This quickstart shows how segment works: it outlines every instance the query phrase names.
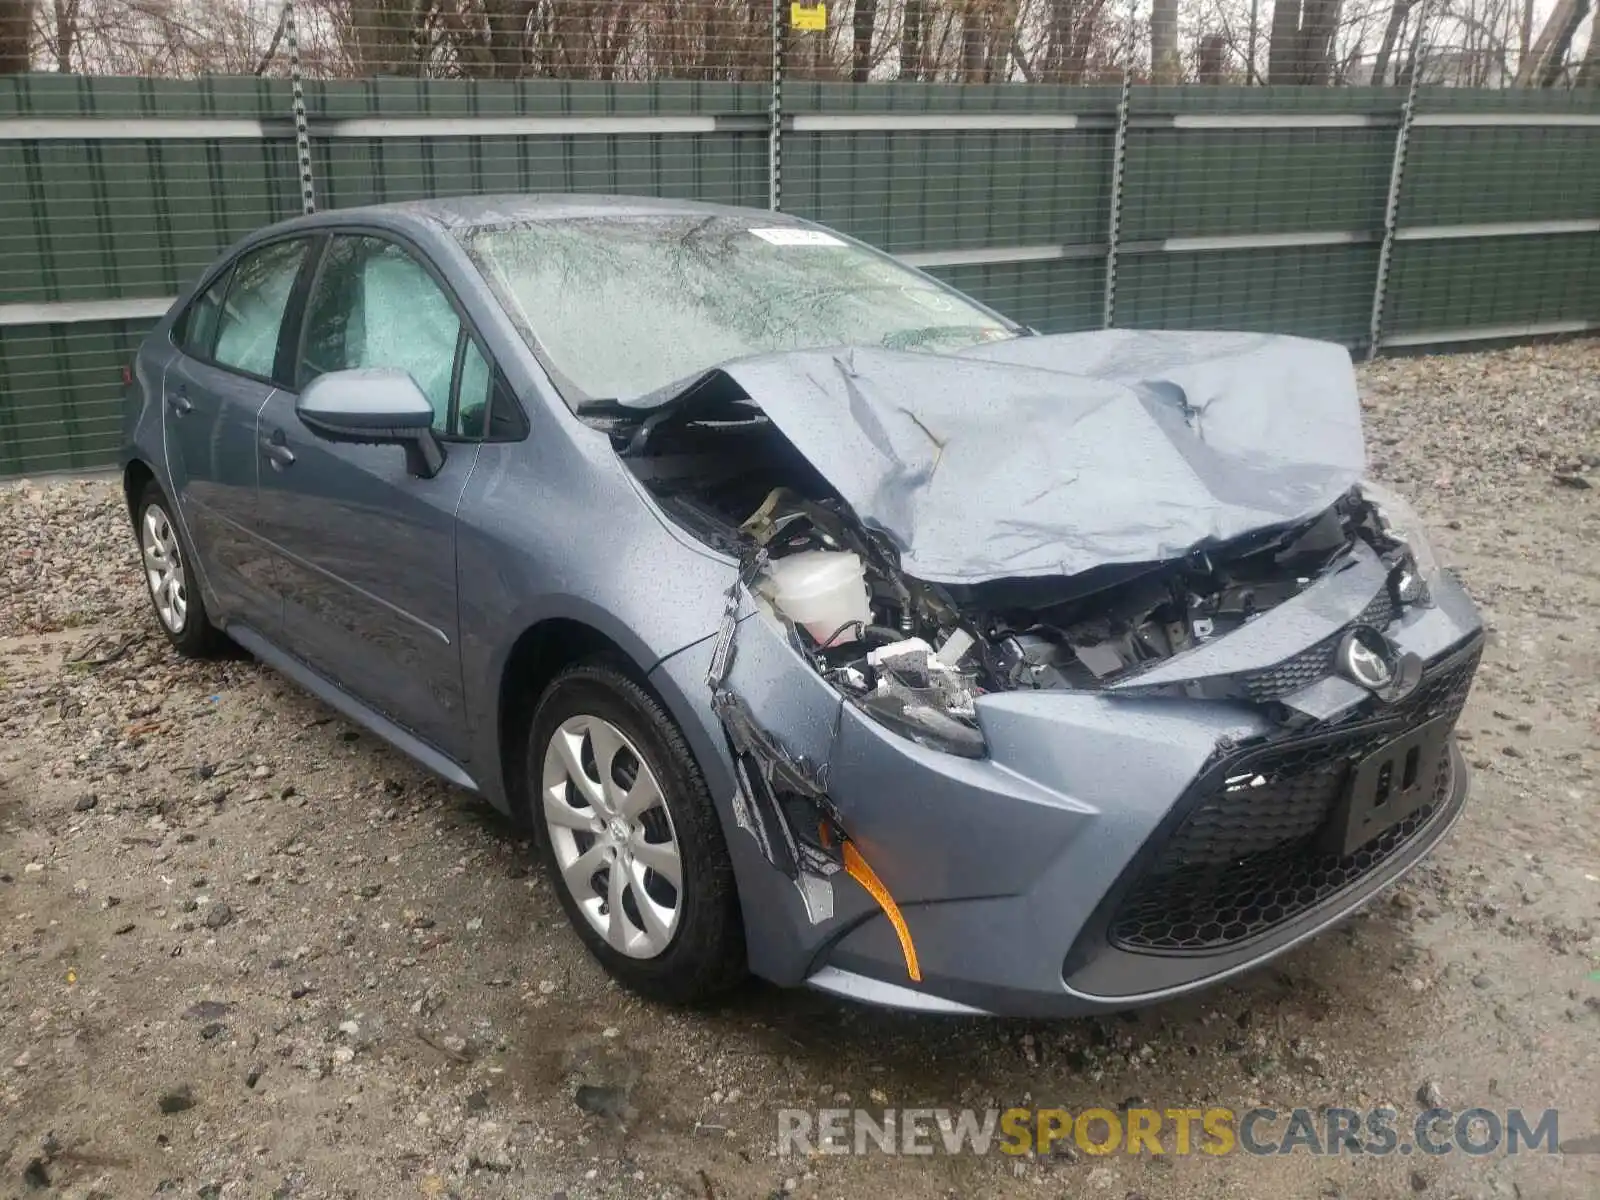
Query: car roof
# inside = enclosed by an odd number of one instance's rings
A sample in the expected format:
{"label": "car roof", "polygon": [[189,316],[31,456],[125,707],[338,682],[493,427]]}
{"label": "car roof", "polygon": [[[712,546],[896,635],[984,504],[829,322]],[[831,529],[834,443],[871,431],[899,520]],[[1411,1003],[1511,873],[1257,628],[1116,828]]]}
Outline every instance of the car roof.
{"label": "car roof", "polygon": [[616,216],[665,216],[680,215],[723,216],[744,220],[758,219],[769,225],[800,225],[800,219],[762,209],[656,197],[549,193],[473,195],[334,209],[283,223],[273,228],[310,227],[376,221],[385,224],[425,224],[449,230],[456,230],[526,222]]}

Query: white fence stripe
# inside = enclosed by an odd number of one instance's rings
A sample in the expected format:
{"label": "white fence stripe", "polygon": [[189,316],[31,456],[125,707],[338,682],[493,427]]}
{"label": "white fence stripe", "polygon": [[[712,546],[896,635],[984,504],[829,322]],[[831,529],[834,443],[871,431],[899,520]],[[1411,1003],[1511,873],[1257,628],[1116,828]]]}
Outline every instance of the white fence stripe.
{"label": "white fence stripe", "polygon": [[1499,126],[1548,127],[1600,127],[1600,114],[1571,113],[1504,112],[1500,113],[1433,113],[1417,114],[1413,121],[1413,126],[1444,127],[1495,127]]}
{"label": "white fence stripe", "polygon": [[[312,137],[337,139],[368,138],[424,138],[434,136],[541,136],[698,134],[717,132],[719,119],[710,115],[678,116],[556,116],[439,118],[419,117],[384,117],[312,122]],[[758,114],[750,118],[765,128]]]}
{"label": "white fence stripe", "polygon": [[1600,232],[1600,219],[1555,219],[1542,221],[1515,222],[1428,226],[1418,226],[1397,229],[1394,234],[1396,241],[1424,241]]}
{"label": "white fence stripe", "polygon": [[1378,235],[1368,232],[1332,231],[1306,231],[1274,234],[1254,234],[1177,237],[1165,239],[1158,244],[1162,251],[1172,253],[1347,245],[1359,244],[1376,240]]}
{"label": "white fence stripe", "polygon": [[1091,257],[1103,254],[1106,247],[1094,245],[1070,247],[1058,244],[1003,247],[984,247],[961,250],[910,252],[897,255],[898,259],[908,265],[924,269],[928,268],[1052,261],[1070,257]]}
{"label": "white fence stripe", "polygon": [[22,118],[0,117],[0,141],[37,140],[149,140],[175,139],[260,140],[268,136],[267,127],[261,120],[204,118],[186,119],[156,118]]}
{"label": "white fence stripe", "polygon": [[1293,113],[1278,114],[1239,112],[1176,114],[1171,119],[1172,127],[1178,129],[1214,130],[1252,130],[1342,128],[1364,128],[1382,124],[1394,124],[1398,119],[1398,114],[1392,116],[1361,113],[1345,114]]}
{"label": "white fence stripe", "polygon": [[1380,343],[1384,348],[1417,346],[1474,341],[1511,339],[1595,331],[1600,331],[1600,322],[1575,319],[1473,327],[1450,330],[1435,330],[1385,336]]}
{"label": "white fence stripe", "polygon": [[790,129],[797,132],[896,132],[900,131],[1023,130],[1071,130],[1079,127],[1083,119],[1079,114],[1036,112],[1003,112],[985,113],[965,112],[863,113],[795,114]]}
{"label": "white fence stripe", "polygon": [[[313,136],[334,139],[451,136],[544,136],[698,134],[767,128],[761,114],[720,115],[593,115],[478,117],[379,117],[313,121]],[[39,140],[157,140],[161,139],[256,140],[292,136],[288,122],[247,118],[176,118],[0,117],[0,141]],[[1035,112],[796,113],[789,127],[796,132],[858,132],[1071,130],[1106,125],[1107,114]],[[1246,130],[1363,128],[1395,124],[1398,115],[1363,113],[1218,113],[1133,116],[1134,126],[1194,130]],[[1413,124],[1420,127],[1600,127],[1600,114],[1521,112],[1475,113],[1418,113]]]}
{"label": "white fence stripe", "polygon": [[177,297],[140,298],[61,302],[17,303],[0,305],[0,327],[9,326],[39,325],[153,318],[163,316],[170,308]]}

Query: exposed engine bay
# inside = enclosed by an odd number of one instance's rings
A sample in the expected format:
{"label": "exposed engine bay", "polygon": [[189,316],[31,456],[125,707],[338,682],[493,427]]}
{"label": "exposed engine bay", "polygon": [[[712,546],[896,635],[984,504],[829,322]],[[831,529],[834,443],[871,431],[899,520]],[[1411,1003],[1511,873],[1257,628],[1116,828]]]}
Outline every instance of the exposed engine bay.
{"label": "exposed engine bay", "polygon": [[1226,636],[1339,569],[1362,542],[1388,566],[1394,610],[1428,599],[1409,546],[1375,502],[1353,487],[1313,518],[1256,532],[1164,561],[1110,564],[1067,576],[993,579],[971,584],[928,583],[902,571],[900,553],[885,531],[869,528],[752,400],[725,380],[718,395],[641,420],[591,418],[608,431],[625,462],[672,519],[703,542],[741,559],[743,580],[766,611],[788,629],[793,645],[835,689],[879,722],[924,745],[975,758],[985,752],[973,705],[983,693],[1024,689],[1101,690],[1220,637]]}

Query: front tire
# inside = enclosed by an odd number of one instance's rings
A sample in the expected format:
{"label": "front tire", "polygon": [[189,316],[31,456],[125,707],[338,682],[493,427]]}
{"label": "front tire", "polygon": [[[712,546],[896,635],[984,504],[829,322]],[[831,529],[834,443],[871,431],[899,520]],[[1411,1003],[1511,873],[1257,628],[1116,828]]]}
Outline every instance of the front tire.
{"label": "front tire", "polygon": [[590,951],[619,983],[651,1000],[675,1004],[698,1004],[725,992],[745,977],[747,960],[731,862],[709,791],[681,733],[655,698],[627,675],[602,661],[569,666],[552,681],[534,710],[526,767],[530,815],[537,828],[540,854],[569,919]]}
{"label": "front tire", "polygon": [[225,647],[225,638],[209,621],[192,562],[192,557],[184,545],[169,501],[155,480],[149,480],[141,491],[135,509],[135,528],[139,543],[141,566],[157,622],[170,643],[184,658],[212,657]]}

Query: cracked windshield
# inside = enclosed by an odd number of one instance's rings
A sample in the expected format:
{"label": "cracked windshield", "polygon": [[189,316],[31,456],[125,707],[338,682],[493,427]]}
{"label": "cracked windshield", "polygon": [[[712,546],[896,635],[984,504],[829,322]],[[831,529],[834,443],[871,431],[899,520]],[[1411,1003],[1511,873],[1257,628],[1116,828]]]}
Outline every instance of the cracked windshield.
{"label": "cracked windshield", "polygon": [[468,250],[529,342],[553,371],[568,400],[636,398],[732,359],[770,352],[843,345],[944,352],[1017,335],[1013,326],[905,267],[823,230],[741,218],[688,214],[680,216],[569,218],[476,230],[464,235]]}

